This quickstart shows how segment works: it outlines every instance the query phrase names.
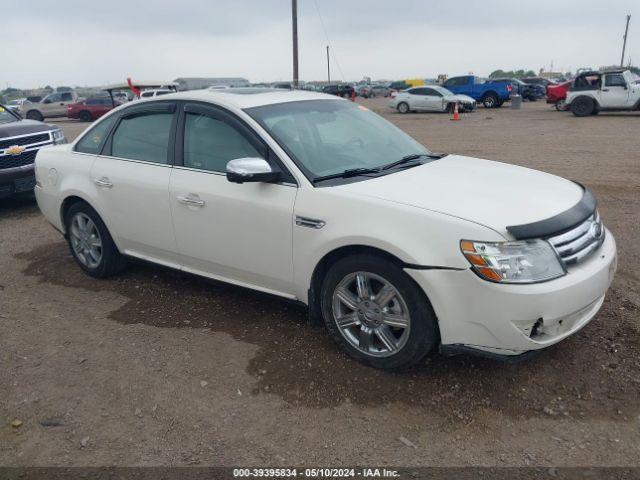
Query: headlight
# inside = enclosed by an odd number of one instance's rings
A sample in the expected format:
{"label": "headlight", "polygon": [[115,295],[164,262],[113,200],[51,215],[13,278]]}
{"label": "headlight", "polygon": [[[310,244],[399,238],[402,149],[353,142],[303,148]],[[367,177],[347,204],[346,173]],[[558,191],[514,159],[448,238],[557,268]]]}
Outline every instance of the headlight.
{"label": "headlight", "polygon": [[532,240],[508,242],[481,242],[462,240],[460,244],[463,254],[471,264],[474,271],[482,278],[493,282],[506,283],[531,283],[549,280],[563,276],[566,272],[555,251],[549,243],[543,240]]}
{"label": "headlight", "polygon": [[53,143],[56,145],[62,144],[66,144],[67,142],[66,138],[64,134],[61,129],[57,129],[52,131],[52,135]]}

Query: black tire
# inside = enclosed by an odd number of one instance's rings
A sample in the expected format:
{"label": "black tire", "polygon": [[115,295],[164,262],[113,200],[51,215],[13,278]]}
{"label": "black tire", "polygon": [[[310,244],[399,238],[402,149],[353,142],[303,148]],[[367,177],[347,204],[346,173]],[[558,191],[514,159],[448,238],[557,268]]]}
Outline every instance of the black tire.
{"label": "black tire", "polygon": [[[111,276],[120,272],[126,267],[127,263],[126,259],[118,250],[106,226],[98,214],[91,206],[84,202],[77,202],[70,207],[65,216],[66,237],[72,255],[80,267],[89,275],[96,278],[103,278]],[[82,214],[89,218],[95,225],[99,233],[102,244],[102,253],[100,261],[95,267],[91,267],[85,264],[79,257],[72,244],[71,224],[74,217],[78,214]]]}
{"label": "black tire", "polygon": [[29,110],[26,114],[26,118],[30,120],[43,121],[44,119],[43,115],[38,111],[36,110]]}
{"label": "black tire", "polygon": [[402,102],[397,105],[397,110],[399,113],[406,114],[410,112],[410,108],[408,103],[404,102]]}
{"label": "black tire", "polygon": [[[400,370],[408,368],[421,362],[439,343],[439,331],[435,314],[430,303],[422,290],[399,266],[384,257],[368,254],[358,254],[338,260],[329,270],[323,280],[320,292],[320,301],[324,322],[329,333],[343,351],[355,359],[373,367],[388,370]],[[402,297],[408,309],[410,320],[406,341],[395,353],[383,357],[364,353],[349,342],[334,319],[333,295],[336,288],[344,278],[356,272],[368,272],[383,278],[392,285]]]}
{"label": "black tire", "polygon": [[584,96],[576,98],[571,104],[571,110],[574,115],[578,117],[583,117],[592,115],[595,108],[595,104],[593,100],[588,97]]}
{"label": "black tire", "polygon": [[560,99],[562,100],[557,101],[554,106],[557,111],[562,111],[566,110],[566,104],[564,99]]}
{"label": "black tire", "polygon": [[88,111],[84,110],[79,113],[79,119],[83,122],[89,122],[93,121],[93,119],[91,113]]}
{"label": "black tire", "polygon": [[485,108],[494,108],[497,106],[498,102],[498,98],[496,94],[491,92],[487,94],[482,98],[482,102]]}
{"label": "black tire", "polygon": [[447,105],[446,112],[446,113],[453,114],[455,109],[455,103],[450,103]]}

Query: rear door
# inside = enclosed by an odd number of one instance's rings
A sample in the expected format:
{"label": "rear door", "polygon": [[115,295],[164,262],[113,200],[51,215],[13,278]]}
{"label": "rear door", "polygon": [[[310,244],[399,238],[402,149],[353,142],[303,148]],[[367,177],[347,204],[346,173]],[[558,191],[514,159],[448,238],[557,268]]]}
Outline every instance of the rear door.
{"label": "rear door", "polygon": [[93,164],[91,175],[96,190],[95,194],[97,205],[118,245],[124,253],[174,267],[178,266],[168,192],[173,159],[173,143],[175,136],[176,114],[176,102],[154,102],[135,106],[123,110],[102,150],[102,154]]}
{"label": "rear door", "polygon": [[421,88],[409,88],[405,93],[411,109],[416,110],[424,110],[426,107],[424,100],[424,95]]}
{"label": "rear door", "polygon": [[444,111],[443,99],[441,94],[435,90],[431,88],[424,88],[425,95],[424,97],[425,109],[432,111]]}
{"label": "rear door", "polygon": [[600,100],[602,108],[623,108],[628,106],[629,100],[629,87],[622,73],[618,73],[605,74],[603,87],[602,87]]}

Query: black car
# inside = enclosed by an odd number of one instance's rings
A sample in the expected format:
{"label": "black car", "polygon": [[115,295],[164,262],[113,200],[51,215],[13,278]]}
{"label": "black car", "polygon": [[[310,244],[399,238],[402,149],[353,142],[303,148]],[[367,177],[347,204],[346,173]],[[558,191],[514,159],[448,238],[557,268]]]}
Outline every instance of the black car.
{"label": "black car", "polygon": [[326,85],[322,88],[322,92],[325,93],[345,98],[350,98],[355,95],[355,91],[353,86],[345,84],[329,84],[331,85]]}
{"label": "black car", "polygon": [[508,82],[512,87],[512,94],[519,94],[524,100],[534,101],[541,97],[540,96],[537,85],[532,84],[528,84],[519,79],[515,78],[491,78],[487,80],[487,83],[497,83]]}
{"label": "black car", "polygon": [[20,115],[0,105],[0,198],[23,192],[28,192],[33,190],[35,186],[34,164],[36,155],[39,149],[44,147],[67,142],[63,133],[57,126],[33,120],[23,120]]}

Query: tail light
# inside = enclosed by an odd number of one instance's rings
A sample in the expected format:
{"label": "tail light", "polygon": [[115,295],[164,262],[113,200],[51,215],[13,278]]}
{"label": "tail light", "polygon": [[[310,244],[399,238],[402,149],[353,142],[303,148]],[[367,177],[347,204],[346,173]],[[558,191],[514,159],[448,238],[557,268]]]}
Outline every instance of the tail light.
{"label": "tail light", "polygon": [[508,93],[511,93],[513,89],[512,85],[508,84],[510,85],[507,85],[507,89]]}

